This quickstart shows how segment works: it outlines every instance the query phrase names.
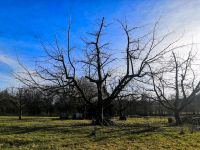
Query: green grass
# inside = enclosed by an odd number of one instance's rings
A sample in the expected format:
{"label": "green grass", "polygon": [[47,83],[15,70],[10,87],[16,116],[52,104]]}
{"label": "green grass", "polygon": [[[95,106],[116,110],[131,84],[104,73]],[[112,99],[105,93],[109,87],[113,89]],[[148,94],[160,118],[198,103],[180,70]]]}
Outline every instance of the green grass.
{"label": "green grass", "polygon": [[[167,118],[130,118],[126,121],[119,121],[116,119],[113,120],[116,122],[117,126],[107,127],[102,127],[98,126],[96,127],[90,125],[90,121],[86,120],[82,120],[78,121],[74,120],[58,120],[57,118],[43,117],[24,117],[22,121],[17,120],[17,117],[5,117],[3,115],[0,119],[0,149],[10,150],[20,150],[18,149],[27,150],[31,149],[36,150],[43,150],[50,149],[55,150],[60,149],[58,150],[87,149],[103,149],[107,150],[112,149],[129,150],[127,149],[146,150],[148,149],[153,150],[160,150],[164,149],[173,150],[179,149],[182,150],[190,150],[200,149],[200,132],[198,131],[191,133],[187,126],[179,127],[171,127],[167,126]],[[95,127],[96,130],[96,137],[91,135],[91,134]],[[180,134],[181,129],[184,129],[184,134]]]}

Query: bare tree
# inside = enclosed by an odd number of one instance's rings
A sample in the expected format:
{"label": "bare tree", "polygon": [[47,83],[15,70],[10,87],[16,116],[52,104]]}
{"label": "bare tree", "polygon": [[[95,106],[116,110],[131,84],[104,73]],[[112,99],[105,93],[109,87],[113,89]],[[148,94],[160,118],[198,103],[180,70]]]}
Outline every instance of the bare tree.
{"label": "bare tree", "polygon": [[[141,27],[130,27],[125,23],[119,22],[125,34],[126,44],[124,51],[125,55],[125,62],[120,61],[120,65],[123,65],[120,74],[114,73],[116,60],[109,52],[109,42],[103,43],[103,34],[104,30],[107,26],[103,17],[99,24],[97,31],[89,34],[92,39],[90,40],[84,40],[86,45],[85,58],[78,62],[72,59],[71,52],[73,49],[70,44],[70,22],[67,31],[67,48],[61,47],[58,42],[57,38],[55,38],[55,46],[53,46],[49,49],[46,45],[42,43],[43,49],[45,50],[46,54],[45,60],[39,62],[36,69],[32,71],[21,65],[25,71],[15,75],[17,79],[26,85],[48,90],[47,89],[53,90],[68,89],[78,91],[77,95],[89,105],[93,107],[95,111],[94,113],[95,123],[100,124],[105,123],[105,110],[109,107],[113,100],[117,98],[120,93],[128,85],[130,81],[143,78],[149,73],[148,66],[149,64],[153,64],[160,60],[165,54],[174,49],[179,48],[173,45],[179,40],[174,41],[169,44],[161,46],[163,42],[169,35],[169,33],[165,35],[157,37],[156,32],[157,23],[154,25],[153,30],[148,33],[141,36],[132,35]],[[84,89],[80,85],[78,81],[78,76],[86,79],[90,82],[95,85],[96,98],[88,98]],[[77,69],[77,62],[80,68],[85,68],[85,72],[80,75],[80,70]],[[66,93],[70,95],[70,92]],[[112,85],[112,88],[109,86]]]}
{"label": "bare tree", "polygon": [[[196,54],[192,54],[192,51],[190,51],[186,59],[180,57],[174,52],[172,52],[172,54],[169,60],[164,62],[160,71],[160,73],[153,73],[151,74],[153,87],[153,91],[154,91],[156,96],[156,100],[159,101],[162,106],[169,110],[173,112],[176,122],[177,125],[181,123],[180,114],[183,109],[194,100],[197,94],[200,90],[200,82],[194,69],[195,68],[194,63]],[[152,68],[149,64],[150,70],[152,70]]]}
{"label": "bare tree", "polygon": [[27,99],[26,98],[26,94],[27,90],[24,88],[9,88],[8,90],[9,96],[8,100],[16,107],[18,111],[18,116],[20,121],[22,118],[22,112]]}

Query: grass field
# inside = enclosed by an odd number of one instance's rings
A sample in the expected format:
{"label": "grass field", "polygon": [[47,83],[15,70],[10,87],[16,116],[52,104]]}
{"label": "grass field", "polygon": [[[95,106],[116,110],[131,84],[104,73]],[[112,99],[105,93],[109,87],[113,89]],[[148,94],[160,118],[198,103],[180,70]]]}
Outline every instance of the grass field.
{"label": "grass field", "polygon": [[[20,150],[18,149],[27,150],[31,149],[36,150],[43,150],[50,149],[54,150],[89,149],[103,149],[107,150],[111,149],[128,150],[128,149],[145,150],[149,149],[152,150],[159,150],[163,149],[174,150],[178,149],[181,150],[190,150],[200,149],[200,131],[196,131],[192,134],[187,126],[179,127],[171,127],[167,126],[167,118],[129,118],[126,122],[122,121],[114,120],[116,122],[116,126],[108,127],[101,127],[99,126],[95,127],[90,125],[90,121],[84,120],[58,120],[57,118],[43,117],[24,117],[22,121],[17,120],[17,117],[0,117],[0,149],[11,150]],[[96,136],[93,136],[91,133],[96,129]],[[183,128],[184,133],[182,134],[180,133]]]}

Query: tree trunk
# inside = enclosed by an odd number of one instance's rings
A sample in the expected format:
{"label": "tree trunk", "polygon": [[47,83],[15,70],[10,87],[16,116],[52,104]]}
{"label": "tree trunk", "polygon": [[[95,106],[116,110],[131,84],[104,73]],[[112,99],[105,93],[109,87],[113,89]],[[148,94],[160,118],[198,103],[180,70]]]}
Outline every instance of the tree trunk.
{"label": "tree trunk", "polygon": [[20,121],[22,118],[22,109],[19,109],[19,117],[18,115]]}
{"label": "tree trunk", "polygon": [[119,114],[119,120],[126,120],[127,119],[124,113],[123,114],[123,110],[121,110]]}
{"label": "tree trunk", "polygon": [[104,110],[103,106],[99,106],[98,108],[97,106],[96,115],[93,121],[94,121],[93,124],[96,125],[100,125],[103,126],[101,125],[106,126],[113,125],[113,122],[108,118],[107,117],[105,118]]}
{"label": "tree trunk", "polygon": [[102,105],[101,107],[100,105],[97,109],[95,120],[95,124],[98,125],[104,124],[103,123],[104,117],[104,113]]}
{"label": "tree trunk", "polygon": [[104,120],[104,110],[102,106],[101,109],[101,120]]}
{"label": "tree trunk", "polygon": [[123,117],[123,113],[122,110],[119,110],[119,118],[122,118]]}
{"label": "tree trunk", "polygon": [[174,115],[176,123],[176,125],[180,125],[181,123],[180,112],[175,112]]}

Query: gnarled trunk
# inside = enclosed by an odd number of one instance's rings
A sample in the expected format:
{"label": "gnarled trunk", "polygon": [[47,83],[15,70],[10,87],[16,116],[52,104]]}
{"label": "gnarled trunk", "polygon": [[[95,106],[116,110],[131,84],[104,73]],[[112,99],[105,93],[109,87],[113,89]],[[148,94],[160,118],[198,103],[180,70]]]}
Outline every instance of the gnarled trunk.
{"label": "gnarled trunk", "polygon": [[105,117],[104,110],[103,106],[99,106],[98,108],[97,106],[96,113],[93,124],[96,125],[101,125],[108,126],[113,124],[113,122],[111,121],[112,120],[107,117]]}
{"label": "gnarled trunk", "polygon": [[174,114],[175,119],[176,123],[176,125],[180,125],[181,123],[180,112],[176,111]]}
{"label": "gnarled trunk", "polygon": [[104,119],[104,111],[102,106],[98,106],[100,107],[97,107],[95,119],[95,124],[97,125],[101,125],[103,123]]}
{"label": "gnarled trunk", "polygon": [[20,121],[22,118],[22,109],[19,109],[19,116],[18,117]]}

